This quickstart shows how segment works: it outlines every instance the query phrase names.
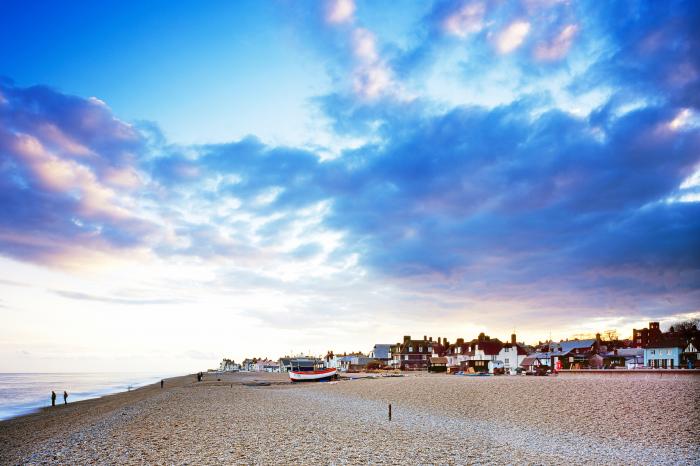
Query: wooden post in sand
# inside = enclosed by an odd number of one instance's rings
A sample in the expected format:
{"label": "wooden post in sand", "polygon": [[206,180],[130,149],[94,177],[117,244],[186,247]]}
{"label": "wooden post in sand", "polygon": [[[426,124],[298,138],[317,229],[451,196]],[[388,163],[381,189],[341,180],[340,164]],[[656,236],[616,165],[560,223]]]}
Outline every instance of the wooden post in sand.
{"label": "wooden post in sand", "polygon": [[390,403],[389,406],[388,411],[389,421],[391,421],[392,417],[392,407]]}

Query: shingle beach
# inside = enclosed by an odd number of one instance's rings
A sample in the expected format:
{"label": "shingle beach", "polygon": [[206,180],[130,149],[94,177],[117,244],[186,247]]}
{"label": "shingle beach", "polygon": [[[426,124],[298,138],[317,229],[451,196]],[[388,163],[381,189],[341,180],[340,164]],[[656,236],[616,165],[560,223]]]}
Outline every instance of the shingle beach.
{"label": "shingle beach", "polygon": [[[334,383],[289,384],[285,374],[254,374],[208,375],[201,384],[191,377],[168,380],[163,391],[156,386],[61,407],[0,423],[0,464],[11,464],[485,464],[700,464],[698,428],[700,424],[700,379],[696,377],[467,377],[408,373],[405,377],[345,380]],[[388,421],[388,403],[392,404],[393,419]]]}

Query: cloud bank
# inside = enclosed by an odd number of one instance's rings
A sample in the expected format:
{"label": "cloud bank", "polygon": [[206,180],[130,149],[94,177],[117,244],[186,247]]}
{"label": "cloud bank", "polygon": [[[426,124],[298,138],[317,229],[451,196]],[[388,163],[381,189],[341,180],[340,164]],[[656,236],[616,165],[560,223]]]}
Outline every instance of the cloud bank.
{"label": "cloud bank", "polygon": [[[101,101],[66,95],[46,87],[20,88],[7,81],[0,84],[0,253],[17,259],[53,265],[84,260],[94,254],[110,256],[133,250],[165,260],[180,257],[209,261],[287,282],[321,271],[325,278],[352,271],[413,289],[486,300],[509,300],[547,308],[582,309],[594,316],[602,307],[614,307],[624,313],[670,313],[694,310],[700,297],[700,209],[697,172],[700,168],[700,126],[697,118],[700,75],[696,3],[676,2],[671,8],[648,2],[588,4],[575,8],[565,2],[524,2],[507,8],[488,2],[436,3],[421,23],[421,33],[410,47],[390,47],[362,23],[362,13],[352,1],[336,1],[319,10],[324,27],[344,35],[347,47],[337,62],[347,67],[347,85],[314,101],[339,136],[366,135],[364,142],[329,160],[314,149],[270,146],[252,136],[228,143],[179,147],[168,144],[153,128],[123,123]],[[471,56],[486,60],[477,66],[459,58],[457,68],[481,71],[507,63],[520,78],[514,86],[518,97],[493,105],[438,101],[416,84],[425,69],[442,69],[434,51],[468,45]],[[605,90],[601,103],[586,111],[571,111],[559,95],[530,88],[534,81],[552,86],[546,71],[568,70],[561,92],[570,100],[579,92]],[[599,44],[595,58],[579,59],[593,44]]]}

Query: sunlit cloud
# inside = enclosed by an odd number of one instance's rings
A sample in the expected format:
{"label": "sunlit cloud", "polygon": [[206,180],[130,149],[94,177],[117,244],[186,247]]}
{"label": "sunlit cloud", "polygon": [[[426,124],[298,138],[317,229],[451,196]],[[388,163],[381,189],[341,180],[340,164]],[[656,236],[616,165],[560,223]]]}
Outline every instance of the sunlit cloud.
{"label": "sunlit cloud", "polygon": [[329,23],[336,24],[350,22],[352,21],[355,10],[355,5],[354,0],[329,0],[326,5],[326,19]]}
{"label": "sunlit cloud", "polygon": [[467,37],[468,35],[480,32],[484,27],[484,17],[486,9],[484,3],[479,1],[465,3],[462,7],[451,14],[443,20],[442,26],[445,32],[448,34],[463,38]]}
{"label": "sunlit cloud", "polygon": [[568,53],[574,39],[578,31],[578,25],[570,24],[563,27],[559,33],[549,42],[543,43],[538,45],[535,50],[535,58],[541,61],[550,61],[559,60],[565,57]]}
{"label": "sunlit cloud", "polygon": [[[243,125],[252,110],[230,93],[243,79],[230,72],[223,79],[215,66],[203,80],[185,53],[175,61],[188,88],[169,80],[167,90],[190,91],[204,100],[186,118],[223,119],[232,136],[196,144],[174,143],[169,122],[145,122],[124,103],[125,95],[153,92],[147,88],[105,92],[103,100],[63,79],[64,91],[43,86],[25,87],[0,79],[0,266],[30,290],[4,282],[3,310],[26,310],[50,322],[52,301],[69,310],[77,321],[96,322],[95,312],[119,334],[141,342],[141,351],[161,355],[149,342],[154,329],[173,346],[192,335],[192,346],[169,353],[208,358],[236,343],[251,354],[268,345],[309,345],[326,350],[330,334],[338,342],[382,340],[406,333],[481,331],[484,312],[497,333],[514,324],[536,339],[546,325],[562,336],[607,325],[625,328],[647,319],[664,319],[696,312],[699,300],[700,164],[700,79],[694,4],[647,3],[644,16],[615,4],[575,4],[564,1],[528,0],[518,3],[471,1],[401,6],[337,1],[279,6],[290,9],[266,26],[286,39],[283,50],[314,64],[306,71],[256,55],[258,44],[246,37],[239,52],[241,77],[258,66],[272,79],[256,81],[256,102],[292,121],[284,100],[297,84],[308,92],[299,97],[324,131],[311,127],[304,143],[282,144]],[[231,330],[213,347],[204,320]],[[218,105],[241,107],[234,122],[205,102],[207,97]],[[30,325],[27,320],[7,319],[18,336]],[[311,330],[303,338],[288,329],[301,321]],[[60,327],[64,338],[80,337],[80,328]],[[63,345],[66,355],[90,350]],[[275,346],[268,356],[290,350]],[[587,325],[571,325],[571,314]],[[128,321],[144,324],[130,332]],[[125,346],[114,338],[109,349]]]}
{"label": "sunlit cloud", "polygon": [[512,52],[522,45],[529,32],[531,27],[529,22],[525,21],[515,21],[509,25],[499,33],[497,34],[496,41],[496,46],[499,53],[503,54],[507,54]]}

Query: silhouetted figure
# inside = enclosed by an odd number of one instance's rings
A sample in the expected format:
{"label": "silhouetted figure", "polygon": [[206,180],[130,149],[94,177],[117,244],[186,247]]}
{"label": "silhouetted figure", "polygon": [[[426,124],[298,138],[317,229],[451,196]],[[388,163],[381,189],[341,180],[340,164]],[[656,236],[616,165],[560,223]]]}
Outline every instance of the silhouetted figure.
{"label": "silhouetted figure", "polygon": [[160,384],[161,390],[164,386],[164,380],[162,380],[161,379]]}
{"label": "silhouetted figure", "polygon": [[52,391],[51,394],[51,398],[52,406],[55,406],[56,398],[56,396],[55,391]]}
{"label": "silhouetted figure", "polygon": [[64,399],[64,404],[67,405],[67,401],[68,395],[67,391],[64,391],[63,397]]}

